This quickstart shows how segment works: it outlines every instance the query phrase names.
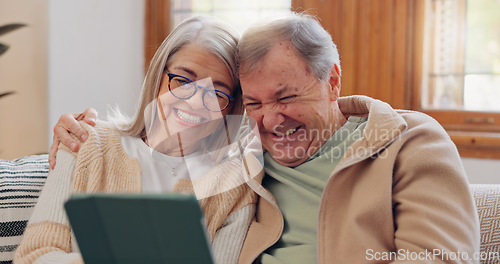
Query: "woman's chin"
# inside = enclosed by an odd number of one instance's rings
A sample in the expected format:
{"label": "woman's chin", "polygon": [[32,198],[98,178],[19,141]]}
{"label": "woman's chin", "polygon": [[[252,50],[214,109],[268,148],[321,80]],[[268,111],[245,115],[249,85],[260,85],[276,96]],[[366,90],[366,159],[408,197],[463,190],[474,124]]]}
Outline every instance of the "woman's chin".
{"label": "woman's chin", "polygon": [[200,141],[207,137],[210,134],[206,134],[206,131],[198,129],[185,129],[181,131],[178,131],[176,134],[178,139],[180,140],[180,144],[184,146],[190,146],[199,145]]}

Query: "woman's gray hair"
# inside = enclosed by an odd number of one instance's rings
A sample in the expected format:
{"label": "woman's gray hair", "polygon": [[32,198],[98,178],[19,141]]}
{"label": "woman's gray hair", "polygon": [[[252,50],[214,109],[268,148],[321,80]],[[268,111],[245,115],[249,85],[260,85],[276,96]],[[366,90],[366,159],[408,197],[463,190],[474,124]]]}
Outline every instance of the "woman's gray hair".
{"label": "woman's gray hair", "polygon": [[251,72],[259,63],[264,57],[273,45],[282,41],[289,41],[297,51],[312,73],[320,80],[326,80],[331,69],[334,65],[338,66],[340,75],[340,60],[337,48],[333,41],[331,36],[313,16],[303,13],[292,13],[285,17],[263,22],[264,23],[252,26],[245,31],[238,46],[238,52],[240,63],[239,68],[240,77]]}
{"label": "woman's gray hair", "polygon": [[[178,51],[185,46],[190,44],[198,46],[205,49],[219,58],[226,66],[231,75],[234,84],[232,97],[236,99],[231,103],[231,108],[228,114],[243,116],[244,112],[241,96],[241,90],[237,70],[237,44],[239,40],[239,34],[230,26],[226,23],[214,17],[206,16],[197,16],[185,20],[178,25],[166,38],[157,50],[149,65],[143,84],[139,106],[134,118],[130,119],[121,114],[118,110],[113,111],[107,118],[118,127],[124,134],[145,139],[147,135],[145,127],[145,117],[144,113],[146,108],[151,102],[155,102],[158,96],[165,67],[170,63]],[[217,139],[211,138],[208,148],[213,149],[217,149],[218,144],[227,145],[227,133],[223,130],[227,129],[222,124],[212,135],[219,136]],[[227,122],[227,128],[231,132],[236,131],[240,128],[240,124],[233,117],[232,122]]]}

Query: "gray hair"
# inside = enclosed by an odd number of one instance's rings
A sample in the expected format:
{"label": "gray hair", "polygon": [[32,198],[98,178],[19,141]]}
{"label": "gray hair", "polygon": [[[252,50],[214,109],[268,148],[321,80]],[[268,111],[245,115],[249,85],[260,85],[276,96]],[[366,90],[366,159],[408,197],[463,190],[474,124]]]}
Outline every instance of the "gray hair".
{"label": "gray hair", "polygon": [[283,18],[276,19],[252,26],[244,32],[238,47],[238,52],[240,63],[240,77],[251,72],[265,56],[273,45],[282,41],[289,41],[307,65],[310,71],[320,80],[326,80],[330,70],[334,65],[338,66],[340,75],[340,60],[338,50],[330,35],[313,16],[303,13],[293,13]]}
{"label": "gray hair", "polygon": [[[233,28],[226,23],[214,17],[206,16],[196,16],[185,20],[178,25],[166,38],[157,50],[150,63],[143,83],[141,97],[136,115],[133,119],[128,119],[117,110],[113,111],[107,118],[118,127],[124,134],[145,139],[147,137],[146,132],[144,114],[147,105],[156,100],[158,96],[162,78],[165,68],[171,61],[177,52],[185,46],[191,44],[204,48],[211,53],[217,56],[226,66],[231,75],[234,84],[232,97],[235,98],[228,113],[229,115],[243,115],[244,113],[241,96],[241,90],[237,70],[237,44],[239,40],[239,35]],[[223,131],[226,129],[223,125],[211,134],[220,138],[211,138],[210,142],[206,142],[211,149],[216,149],[218,144],[227,145],[227,133]],[[241,124],[232,119],[236,122],[227,123],[227,129],[230,131],[238,131]]]}

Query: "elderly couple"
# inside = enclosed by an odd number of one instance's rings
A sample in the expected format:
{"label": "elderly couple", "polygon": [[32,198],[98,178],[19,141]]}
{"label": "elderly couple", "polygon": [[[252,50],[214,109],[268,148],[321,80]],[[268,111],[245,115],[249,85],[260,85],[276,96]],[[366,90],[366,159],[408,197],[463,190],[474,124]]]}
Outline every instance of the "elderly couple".
{"label": "elderly couple", "polygon": [[[330,36],[313,17],[303,14],[292,15],[250,27],[240,39],[228,25],[210,17],[194,17],[183,22],[167,37],[154,56],[145,78],[139,107],[135,119],[126,119],[118,112],[106,122],[96,120],[98,114],[91,110],[79,115],[63,115],[56,126],[50,161],[52,169],[16,255],[15,263],[83,263],[61,204],[74,192],[190,192],[197,196],[207,221],[207,229],[217,263],[331,263],[408,262],[459,263],[440,254],[429,256],[426,252],[467,253],[471,256],[479,250],[479,229],[475,208],[458,152],[439,123],[422,113],[392,109],[388,104],[363,96],[339,97],[341,86],[341,71],[338,51]],[[259,145],[266,150],[259,153]]]}

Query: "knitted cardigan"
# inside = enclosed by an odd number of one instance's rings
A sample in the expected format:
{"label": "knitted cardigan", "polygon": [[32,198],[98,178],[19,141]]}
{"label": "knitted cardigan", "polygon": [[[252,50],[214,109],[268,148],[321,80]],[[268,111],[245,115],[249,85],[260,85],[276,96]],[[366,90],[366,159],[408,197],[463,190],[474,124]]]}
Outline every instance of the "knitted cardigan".
{"label": "knitted cardigan", "polygon": [[[32,263],[37,260],[44,263],[59,263],[82,262],[62,204],[75,192],[141,193],[141,170],[137,160],[129,157],[122,148],[120,131],[106,123],[99,123],[94,127],[82,124],[89,133],[89,138],[81,147],[78,153],[73,153],[61,145],[57,155],[56,167],[50,173],[45,186],[26,229],[22,242],[16,252],[14,263]],[[198,198],[207,222],[207,232],[211,240],[215,257],[219,262],[236,263],[249,224],[254,214],[257,196],[245,182],[248,176],[241,159],[228,159],[213,167],[206,175],[194,181],[186,179],[180,180],[174,187],[174,192],[194,193]],[[236,225],[230,232],[222,230],[231,224]]]}

